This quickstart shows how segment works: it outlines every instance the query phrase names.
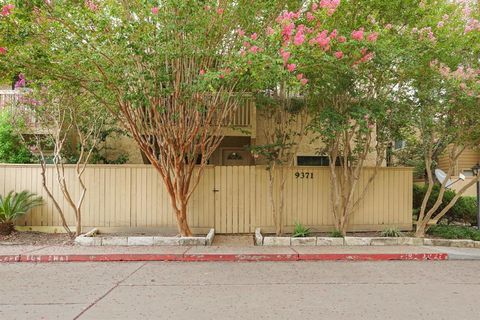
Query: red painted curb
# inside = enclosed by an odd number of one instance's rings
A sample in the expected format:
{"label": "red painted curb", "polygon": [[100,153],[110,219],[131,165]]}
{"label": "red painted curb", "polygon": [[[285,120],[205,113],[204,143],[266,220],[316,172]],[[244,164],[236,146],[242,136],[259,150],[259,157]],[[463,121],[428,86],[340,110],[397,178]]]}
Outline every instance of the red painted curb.
{"label": "red painted curb", "polygon": [[0,263],[5,262],[19,262],[20,260],[20,255],[0,255]]}
{"label": "red painted curb", "polygon": [[239,262],[244,261],[253,261],[251,262],[260,261],[298,261],[298,254],[185,254],[183,260],[184,261],[198,262],[205,261],[235,261]]}
{"label": "red painted curb", "polygon": [[182,261],[184,255],[180,254],[104,254],[82,255],[72,254],[74,255],[21,255],[19,262],[92,262],[104,262],[127,261]]}
{"label": "red painted curb", "polygon": [[194,262],[211,262],[215,261],[234,262],[239,262],[280,261],[390,261],[394,260],[411,261],[444,260],[448,260],[448,254],[444,253],[381,254],[322,254],[190,254],[102,254],[80,255],[76,254],[52,255],[0,255],[0,263],[5,262],[35,262],[39,263],[56,262],[98,262],[143,261],[171,261]]}
{"label": "red painted curb", "polygon": [[310,261],[390,261],[394,260],[409,261],[442,260],[448,260],[448,254],[444,253],[413,253],[411,254],[299,254],[299,261]]}

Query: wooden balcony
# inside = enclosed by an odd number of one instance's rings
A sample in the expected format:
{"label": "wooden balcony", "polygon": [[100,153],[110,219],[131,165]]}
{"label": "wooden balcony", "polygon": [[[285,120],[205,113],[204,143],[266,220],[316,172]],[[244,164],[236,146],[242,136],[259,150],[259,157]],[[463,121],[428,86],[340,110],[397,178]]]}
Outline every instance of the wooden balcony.
{"label": "wooden balcony", "polygon": [[[256,133],[256,107],[254,101],[251,99],[245,99],[244,101],[236,110],[232,111],[224,123],[225,123],[222,134],[226,136],[249,136],[255,139]],[[0,90],[0,110],[7,108],[14,110],[25,110],[22,106],[22,100],[23,92],[18,90]],[[30,125],[37,127],[37,123],[33,115],[30,119]]]}

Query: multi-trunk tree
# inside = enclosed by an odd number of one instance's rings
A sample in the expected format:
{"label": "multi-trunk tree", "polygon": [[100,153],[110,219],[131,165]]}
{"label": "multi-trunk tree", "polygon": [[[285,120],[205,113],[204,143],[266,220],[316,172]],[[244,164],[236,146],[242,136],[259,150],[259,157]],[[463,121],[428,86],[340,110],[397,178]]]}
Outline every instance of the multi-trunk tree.
{"label": "multi-trunk tree", "polygon": [[[96,102],[90,97],[86,96],[82,90],[73,91],[71,87],[64,88],[44,83],[38,87],[32,86],[21,98],[22,109],[16,110],[16,125],[19,135],[25,138],[24,143],[30,146],[32,153],[36,155],[41,167],[42,186],[58,213],[64,229],[72,238],[81,234],[82,230],[82,207],[87,195],[87,189],[84,179],[84,173],[92,159],[93,153],[100,141],[101,134],[111,122],[105,109],[96,108]],[[75,230],[70,229],[68,218],[68,211],[73,212]],[[61,197],[54,193],[52,185],[56,185],[61,192]],[[66,209],[61,206],[61,198],[67,205]],[[69,174],[68,167],[73,167],[74,174]],[[53,170],[53,174],[49,175],[49,165]],[[49,180],[50,176],[54,180]]]}
{"label": "multi-trunk tree", "polygon": [[248,83],[249,62],[240,52],[244,40],[235,32],[240,28],[252,33],[271,19],[288,1],[261,0],[257,1],[170,0],[164,1],[53,1],[31,1],[8,7],[0,22],[0,31],[2,35],[0,65],[11,70],[21,70],[31,78],[37,80],[47,79],[80,88],[98,101],[98,107],[107,109],[128,131],[161,177],[169,194],[179,231],[182,236],[193,235],[186,220],[188,203],[201,177],[208,160],[223,138],[223,127],[229,125],[229,115],[238,107]]}
{"label": "multi-trunk tree", "polygon": [[[429,15],[418,21],[417,25],[406,30],[405,37],[410,39],[410,46],[406,49],[412,53],[404,68],[405,74],[410,80],[410,92],[409,99],[412,110],[412,124],[417,134],[417,143],[420,147],[425,170],[427,190],[418,214],[416,236],[423,237],[431,224],[438,222],[455,204],[465,191],[477,182],[479,177],[473,177],[465,186],[460,189],[447,205],[441,208],[444,196],[455,170],[458,160],[466,149],[477,148],[480,144],[480,118],[479,93],[480,67],[478,58],[480,53],[479,40],[480,23],[478,19],[479,9],[475,2],[467,1],[456,3],[445,1],[442,5],[436,4],[436,10],[429,10]],[[438,182],[433,172],[436,166],[435,158],[442,153],[448,156],[448,166],[445,179]],[[432,206],[427,206],[435,184],[440,184],[439,192]]]}

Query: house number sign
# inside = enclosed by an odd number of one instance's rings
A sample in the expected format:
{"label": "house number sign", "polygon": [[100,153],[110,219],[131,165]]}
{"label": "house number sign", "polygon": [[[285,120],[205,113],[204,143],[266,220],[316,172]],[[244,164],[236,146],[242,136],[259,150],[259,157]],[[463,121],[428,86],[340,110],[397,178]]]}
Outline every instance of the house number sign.
{"label": "house number sign", "polygon": [[313,172],[297,172],[299,171],[295,172],[295,174],[294,174],[297,179],[313,179]]}

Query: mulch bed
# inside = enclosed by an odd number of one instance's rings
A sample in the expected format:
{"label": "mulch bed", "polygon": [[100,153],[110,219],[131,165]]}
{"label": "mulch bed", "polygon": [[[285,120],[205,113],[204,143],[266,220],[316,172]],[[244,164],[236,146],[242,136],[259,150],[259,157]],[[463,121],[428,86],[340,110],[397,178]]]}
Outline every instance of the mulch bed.
{"label": "mulch bed", "polygon": [[74,241],[66,234],[52,233],[30,232],[21,232],[15,231],[7,236],[0,236],[0,246],[3,245],[42,245],[46,246],[53,245],[74,245]]}

